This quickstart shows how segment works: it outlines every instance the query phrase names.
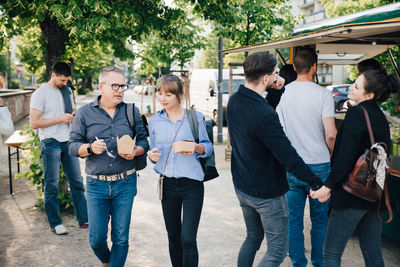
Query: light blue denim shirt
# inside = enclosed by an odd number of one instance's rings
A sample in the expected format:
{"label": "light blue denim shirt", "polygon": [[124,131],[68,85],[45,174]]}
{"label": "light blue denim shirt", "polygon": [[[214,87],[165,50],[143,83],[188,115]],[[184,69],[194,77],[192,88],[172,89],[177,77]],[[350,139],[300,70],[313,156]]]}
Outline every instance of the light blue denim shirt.
{"label": "light blue denim shirt", "polygon": [[[157,148],[159,153],[161,154],[160,158],[153,169],[158,173],[168,177],[181,178],[189,178],[194,180],[203,181],[204,175],[199,159],[202,157],[208,157],[213,152],[213,147],[207,135],[204,116],[200,112],[196,112],[199,129],[199,143],[203,145],[205,150],[205,153],[201,155],[196,152],[191,155],[183,155],[179,153],[174,153],[173,148],[171,150],[164,174],[163,172],[166,159],[172,144],[173,136],[176,132],[182,120],[180,119],[174,123],[168,119],[167,114],[164,109],[162,111],[152,116],[149,121],[150,149]],[[194,138],[190,127],[186,113],[185,114],[184,120],[174,142],[185,140],[194,140]]]}

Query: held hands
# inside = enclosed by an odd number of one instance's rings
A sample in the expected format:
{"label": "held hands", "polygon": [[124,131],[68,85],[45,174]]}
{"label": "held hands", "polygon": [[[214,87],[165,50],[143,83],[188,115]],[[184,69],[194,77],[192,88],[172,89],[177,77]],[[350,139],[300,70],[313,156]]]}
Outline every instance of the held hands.
{"label": "held hands", "polygon": [[137,149],[136,145],[135,144],[132,154],[123,154],[119,153],[118,155],[123,158],[127,160],[131,160],[135,158]]}
{"label": "held hands", "polygon": [[66,113],[64,114],[59,117],[61,122],[68,123],[72,123],[75,115],[76,114],[72,113],[74,114]]}
{"label": "held hands", "polygon": [[328,200],[330,196],[331,189],[325,186],[322,186],[321,188],[316,191],[310,190],[310,195],[313,199],[317,199],[321,202],[324,202]]}
{"label": "held hands", "polygon": [[158,153],[157,154],[158,150],[157,148],[153,148],[152,150],[148,151],[148,155],[150,159],[154,162],[158,162],[159,159],[161,155],[162,154]]}
{"label": "held hands", "polygon": [[271,88],[273,88],[279,90],[284,86],[285,80],[285,79],[280,76],[277,73],[275,79],[275,80],[272,85]]}

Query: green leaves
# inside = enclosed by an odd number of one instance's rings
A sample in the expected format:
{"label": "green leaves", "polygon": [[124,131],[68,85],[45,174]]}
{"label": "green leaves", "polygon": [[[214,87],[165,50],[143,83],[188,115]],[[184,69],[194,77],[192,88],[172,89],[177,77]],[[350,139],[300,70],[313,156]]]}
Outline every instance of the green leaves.
{"label": "green leaves", "polygon": [[[39,196],[43,196],[44,184],[44,174],[42,158],[41,156],[40,141],[38,136],[29,125],[26,125],[23,131],[21,131],[21,135],[28,136],[32,138],[32,139],[26,142],[21,146],[23,158],[20,162],[21,166],[29,166],[28,170],[24,172],[15,174],[15,178],[20,179],[25,179],[35,186]],[[68,209],[72,204],[72,200],[69,191],[68,186],[65,186],[67,179],[62,169],[61,168],[60,175],[60,190],[58,194],[58,200],[62,209]]]}
{"label": "green leaves", "polygon": [[358,12],[360,11],[377,7],[384,5],[390,4],[395,2],[399,2],[399,0],[364,0],[352,1],[346,0],[339,3],[333,0],[321,0],[321,4],[326,7],[326,13],[328,17],[337,17]]}
{"label": "green leaves", "polygon": [[[109,47],[113,47],[112,54],[122,59],[133,58],[133,53],[124,46],[128,39],[139,41],[142,36],[155,32],[166,38],[172,33],[168,30],[177,16],[182,11],[166,6],[162,0],[144,1],[128,1],[122,0],[114,1],[98,0],[72,0],[66,1],[44,0],[8,0],[0,2],[0,30],[7,31],[7,36],[0,36],[0,45],[4,45],[5,39],[13,35],[18,35],[30,28],[34,28],[41,24],[43,42],[39,43],[37,37],[33,39],[37,46],[41,46],[48,73],[51,65],[69,52],[65,50],[66,46],[82,42],[86,44],[95,41],[100,41],[105,52],[110,52]],[[35,56],[33,61],[25,57],[24,61],[33,71],[37,71],[39,62]],[[25,49],[25,54],[35,49]]]}
{"label": "green leaves", "polygon": [[202,29],[198,22],[196,22],[194,18],[190,16],[190,9],[185,11],[176,9],[174,10],[169,10],[175,14],[174,23],[167,28],[163,27],[161,31],[157,32],[153,32],[142,37],[142,41],[138,45],[138,56],[141,62],[138,73],[144,75],[149,75],[155,73],[159,67],[171,67],[171,64],[175,64],[182,69],[193,57],[196,50],[204,47],[205,43],[205,38],[200,34]]}

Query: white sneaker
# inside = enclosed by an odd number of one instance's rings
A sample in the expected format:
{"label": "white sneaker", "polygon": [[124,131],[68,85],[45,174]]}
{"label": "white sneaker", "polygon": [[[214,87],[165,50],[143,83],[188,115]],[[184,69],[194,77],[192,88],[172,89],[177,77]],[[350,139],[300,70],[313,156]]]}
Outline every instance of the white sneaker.
{"label": "white sneaker", "polygon": [[52,228],[52,231],[57,235],[63,235],[68,234],[68,231],[63,224],[59,224],[61,225],[57,225],[56,227]]}

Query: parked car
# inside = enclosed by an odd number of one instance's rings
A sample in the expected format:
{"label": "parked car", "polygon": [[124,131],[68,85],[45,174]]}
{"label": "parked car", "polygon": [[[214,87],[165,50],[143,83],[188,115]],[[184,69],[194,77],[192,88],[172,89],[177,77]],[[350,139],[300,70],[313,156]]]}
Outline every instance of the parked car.
{"label": "parked car", "polygon": [[350,84],[341,84],[337,85],[332,85],[325,87],[331,91],[334,99],[335,111],[340,112],[338,111],[342,111],[345,105],[345,103],[348,99],[348,96],[347,98],[350,88]]}

